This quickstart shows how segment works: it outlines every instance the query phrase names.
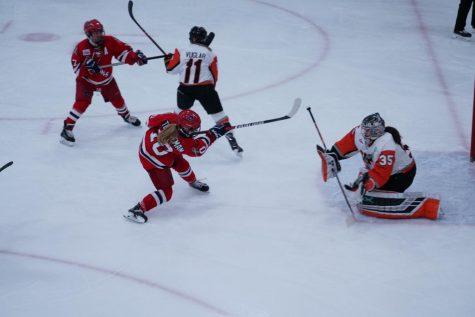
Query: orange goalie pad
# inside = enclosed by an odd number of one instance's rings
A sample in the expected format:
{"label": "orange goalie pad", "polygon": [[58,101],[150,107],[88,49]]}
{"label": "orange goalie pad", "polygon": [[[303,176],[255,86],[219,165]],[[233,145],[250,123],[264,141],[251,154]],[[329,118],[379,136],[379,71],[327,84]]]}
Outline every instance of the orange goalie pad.
{"label": "orange goalie pad", "polygon": [[366,216],[388,219],[404,219],[425,218],[435,220],[439,218],[440,200],[432,197],[416,196],[417,193],[409,194],[374,193],[374,196],[363,196],[363,201],[358,206],[359,211]]}

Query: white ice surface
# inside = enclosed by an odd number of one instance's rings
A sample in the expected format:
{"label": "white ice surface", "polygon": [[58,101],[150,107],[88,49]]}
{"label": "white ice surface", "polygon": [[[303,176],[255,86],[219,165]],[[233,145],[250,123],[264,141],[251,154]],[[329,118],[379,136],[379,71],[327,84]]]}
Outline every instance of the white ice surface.
{"label": "white ice surface", "polygon": [[[209,195],[192,191],[176,174],[173,201],[151,213],[146,226],[125,222],[121,215],[154,188],[138,161],[137,148],[145,129],[126,126],[99,94],[76,127],[77,145],[70,149],[58,143],[62,121],[73,103],[75,83],[69,60],[73,45],[82,38],[82,25],[86,19],[100,18],[109,34],[115,35],[151,56],[160,54],[128,17],[126,1],[0,0],[0,162],[15,161],[14,165],[0,173],[0,316],[255,316],[475,316],[475,263],[475,165],[468,163],[474,72],[474,43],[450,38],[458,4],[457,0],[345,1],[303,0],[262,2],[258,1],[135,1],[136,17],[167,51],[186,43],[187,33],[192,25],[203,25],[217,35],[212,45],[219,57],[221,77],[217,86],[227,113],[237,124],[286,114],[296,96],[303,98],[304,106],[292,120],[237,131],[237,137],[245,152],[242,161],[234,157],[224,139],[217,142],[203,158],[189,160],[199,178],[205,178],[211,188]],[[347,209],[335,183],[322,184],[315,148],[318,138],[304,107],[311,106],[329,145],[369,114],[378,110],[388,123],[397,127],[413,150],[419,169],[412,190],[440,193],[445,216],[441,221],[379,221],[360,216],[361,222],[346,226]],[[130,110],[144,120],[150,114],[171,109],[175,102],[177,78],[166,75],[161,60],[142,67],[119,66],[113,71]],[[359,157],[343,163],[342,180],[348,182],[358,173]],[[34,42],[21,40],[28,33],[54,33],[60,37],[53,42]],[[198,104],[205,128],[213,124]]]}

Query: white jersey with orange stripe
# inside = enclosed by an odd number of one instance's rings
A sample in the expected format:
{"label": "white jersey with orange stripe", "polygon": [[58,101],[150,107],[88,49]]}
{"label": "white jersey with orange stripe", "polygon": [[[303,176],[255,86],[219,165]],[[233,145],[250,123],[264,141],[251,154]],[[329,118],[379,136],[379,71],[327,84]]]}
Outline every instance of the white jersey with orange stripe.
{"label": "white jersey with orange stripe", "polygon": [[180,83],[186,85],[194,85],[215,84],[218,79],[218,72],[217,57],[213,51],[207,46],[199,44],[190,44],[187,48],[179,49],[175,49],[173,56],[166,67],[167,73],[178,74],[180,75]]}
{"label": "white jersey with orange stripe", "polygon": [[[414,160],[409,150],[405,150],[398,144],[396,144],[391,134],[387,132],[373,142],[370,146],[366,145],[360,126],[355,128],[355,140],[354,138],[355,145],[362,154],[367,168],[372,170],[377,162],[390,165],[394,163],[392,170],[391,175],[402,172],[413,164]],[[392,155],[382,155],[383,151],[385,153],[395,153]],[[380,162],[385,159],[388,162]],[[390,162],[387,160],[394,160],[394,162]]]}

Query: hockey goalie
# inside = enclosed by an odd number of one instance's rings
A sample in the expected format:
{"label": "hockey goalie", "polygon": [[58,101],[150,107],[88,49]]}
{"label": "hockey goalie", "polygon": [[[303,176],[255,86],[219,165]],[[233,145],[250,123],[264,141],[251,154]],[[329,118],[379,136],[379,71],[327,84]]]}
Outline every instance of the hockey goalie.
{"label": "hockey goalie", "polygon": [[393,127],[385,126],[385,122],[377,112],[364,118],[361,124],[354,128],[341,139],[334,144],[330,150],[325,150],[317,144],[317,151],[322,161],[322,177],[325,182],[336,175],[341,169],[340,161],[351,157],[359,152],[363,157],[364,167],[360,171],[356,180],[352,183],[344,186],[347,190],[354,191],[360,190],[361,198],[358,208],[361,213],[368,216],[391,219],[428,218],[434,220],[438,218],[440,203],[439,199],[428,197],[421,193],[405,193],[406,189],[410,187],[416,175],[416,164],[408,146],[402,143],[399,131]]}

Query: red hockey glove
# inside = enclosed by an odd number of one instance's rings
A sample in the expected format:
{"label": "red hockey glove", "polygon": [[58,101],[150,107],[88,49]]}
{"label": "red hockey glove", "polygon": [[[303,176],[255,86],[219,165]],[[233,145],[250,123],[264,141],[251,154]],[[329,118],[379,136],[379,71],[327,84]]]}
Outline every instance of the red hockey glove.
{"label": "red hockey glove", "polygon": [[135,53],[137,57],[136,63],[140,66],[141,66],[148,63],[147,57],[139,50],[138,49]]}

